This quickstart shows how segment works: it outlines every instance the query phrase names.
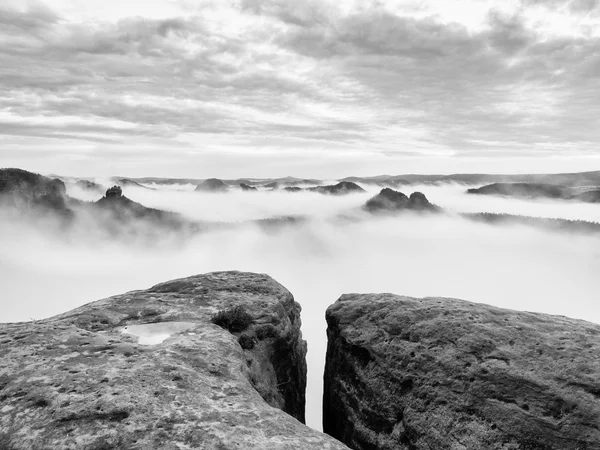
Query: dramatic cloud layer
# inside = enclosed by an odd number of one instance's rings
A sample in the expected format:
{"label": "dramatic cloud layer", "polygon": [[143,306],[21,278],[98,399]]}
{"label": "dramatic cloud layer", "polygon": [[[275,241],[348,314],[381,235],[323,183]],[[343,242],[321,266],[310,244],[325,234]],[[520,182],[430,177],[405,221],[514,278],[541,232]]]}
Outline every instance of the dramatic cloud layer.
{"label": "dramatic cloud layer", "polygon": [[584,169],[586,164],[600,164],[597,145],[600,140],[600,6],[597,0],[527,0],[333,1],[233,0],[219,1],[163,0],[129,1],[117,8],[112,2],[64,0],[4,0],[0,6],[0,127],[1,163],[55,171],[104,175],[115,173],[181,175],[280,175],[292,166],[299,175],[340,176],[350,171],[465,170],[471,167],[487,170]]}

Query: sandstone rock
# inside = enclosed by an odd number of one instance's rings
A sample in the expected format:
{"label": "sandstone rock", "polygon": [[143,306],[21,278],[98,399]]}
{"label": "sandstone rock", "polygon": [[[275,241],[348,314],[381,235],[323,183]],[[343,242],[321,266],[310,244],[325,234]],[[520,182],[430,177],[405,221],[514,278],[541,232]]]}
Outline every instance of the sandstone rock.
{"label": "sandstone rock", "polygon": [[122,188],[119,186],[113,186],[106,191],[105,197],[108,198],[121,198],[122,196]]}
{"label": "sandstone rock", "polygon": [[85,206],[82,210],[92,214],[95,222],[100,228],[115,234],[127,235],[128,233],[133,235],[143,233],[141,234],[161,233],[167,231],[193,231],[196,226],[179,214],[147,207],[130,199],[122,194],[120,186],[114,186],[107,190],[106,195],[98,201]]}
{"label": "sandstone rock", "polygon": [[41,213],[51,213],[64,218],[72,219],[73,213],[67,203],[66,188],[63,182],[58,179],[53,179],[37,174],[20,169],[9,168],[11,169],[0,169],[0,206],[8,206],[22,213],[36,212]]}
{"label": "sandstone rock", "polygon": [[384,188],[375,196],[367,201],[364,206],[364,209],[370,212],[395,212],[407,210],[416,211],[436,211],[440,209],[429,202],[425,195],[420,192],[414,192],[408,197],[401,192],[388,188]]}
{"label": "sandstone rock", "polygon": [[454,299],[438,298],[418,299],[387,294],[353,295],[343,296],[327,310],[328,336],[324,393],[324,431],[355,449],[418,450],[424,449],[585,450],[600,449],[600,325],[558,316],[513,311]]}
{"label": "sandstone rock", "polygon": [[[135,291],[91,303],[64,314],[36,322],[0,325],[0,446],[1,450],[48,449],[341,449],[347,448],[330,437],[303,426],[306,376],[306,345],[300,333],[300,307],[285,288],[266,275],[235,272],[217,272],[162,283],[144,291]],[[230,331],[212,323],[213,317],[241,307],[250,320]]]}

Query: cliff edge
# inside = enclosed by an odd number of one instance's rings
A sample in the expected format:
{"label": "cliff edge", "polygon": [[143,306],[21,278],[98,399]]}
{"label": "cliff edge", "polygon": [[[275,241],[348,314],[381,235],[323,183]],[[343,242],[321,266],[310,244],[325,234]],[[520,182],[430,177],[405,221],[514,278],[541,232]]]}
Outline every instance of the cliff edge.
{"label": "cliff edge", "polygon": [[388,294],[343,295],[327,312],[328,342],[324,380],[324,431],[354,449],[369,450],[481,449],[526,450],[600,450],[600,325],[564,317],[508,310],[448,298],[427,298],[419,299]]}
{"label": "cliff edge", "polygon": [[147,290],[131,292],[91,303],[64,314],[40,321],[0,325],[0,449],[5,450],[42,449],[280,449],[346,449],[342,444],[303,425],[306,376],[306,345],[300,333],[300,307],[286,289],[267,275],[236,272],[217,272],[162,283]]}

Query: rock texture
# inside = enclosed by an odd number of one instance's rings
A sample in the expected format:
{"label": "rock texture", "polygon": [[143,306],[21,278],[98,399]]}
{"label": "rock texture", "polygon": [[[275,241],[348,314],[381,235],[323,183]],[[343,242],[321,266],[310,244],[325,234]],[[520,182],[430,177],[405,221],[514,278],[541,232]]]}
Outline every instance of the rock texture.
{"label": "rock texture", "polygon": [[[218,272],[163,283],[144,291],[136,291],[91,303],[67,313],[43,321],[0,325],[0,446],[1,450],[44,449],[341,449],[347,448],[330,437],[303,426],[306,376],[306,345],[300,333],[300,307],[285,288],[266,275],[235,272]],[[151,345],[139,338],[141,329],[167,333]],[[218,326],[212,322],[216,316],[229,318]],[[232,311],[238,311],[243,321],[232,321]]]}
{"label": "rock texture", "polygon": [[467,450],[600,450],[600,325],[563,317],[513,311],[454,299],[436,298],[418,299],[387,294],[353,295],[343,296],[327,310],[328,336],[324,393],[324,431],[355,449],[384,450],[458,449]]}
{"label": "rock texture", "polygon": [[420,192],[414,192],[409,197],[401,192],[393,190],[389,188],[384,188],[375,196],[367,201],[364,206],[364,209],[370,212],[394,212],[410,210],[411,211],[437,211],[440,209],[429,202],[425,195]]}

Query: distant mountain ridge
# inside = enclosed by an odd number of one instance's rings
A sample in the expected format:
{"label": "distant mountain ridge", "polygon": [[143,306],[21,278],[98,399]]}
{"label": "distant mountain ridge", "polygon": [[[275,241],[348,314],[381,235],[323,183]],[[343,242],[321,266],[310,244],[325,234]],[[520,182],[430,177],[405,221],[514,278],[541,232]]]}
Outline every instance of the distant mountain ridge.
{"label": "distant mountain ridge", "polygon": [[448,183],[479,184],[502,183],[543,183],[570,186],[600,186],[600,171],[592,171],[588,172],[561,173],[553,174],[468,174],[432,175],[412,174],[389,176],[361,177],[348,177],[341,180],[348,181],[368,183],[397,185],[410,184]]}
{"label": "distant mountain ridge", "polygon": [[[352,176],[331,179],[340,182],[347,181],[357,183],[397,186],[415,184],[448,183],[477,184],[506,183],[541,183],[562,185],[570,187],[579,186],[600,186],[600,170],[595,171],[541,174],[496,174],[474,173],[439,174],[409,174],[364,176]],[[263,186],[273,183],[288,186],[296,186],[300,184],[323,184],[325,180],[287,176],[274,178],[246,177],[231,179],[222,179],[222,181],[230,186],[238,186],[243,183],[250,186]],[[126,180],[142,184],[190,184],[197,185],[207,180],[207,178],[148,177],[130,177],[114,176],[110,180]],[[59,176],[53,176],[57,178],[64,178]]]}
{"label": "distant mountain ridge", "polygon": [[[232,223],[189,220],[179,214],[147,207],[124,196],[121,186],[114,186],[106,191],[106,195],[96,201],[86,202],[68,196],[64,182],[20,169],[0,169],[0,210],[16,212],[16,217],[21,216],[44,226],[46,221],[35,221],[35,214],[59,218],[64,226],[79,218],[83,218],[112,234],[132,236],[141,232],[153,236],[159,236],[169,231],[192,233],[213,227],[236,226]],[[361,211],[372,213],[394,214],[406,211],[424,211],[444,213],[444,209],[433,204],[420,192],[413,192],[410,196],[386,187],[353,212]],[[464,213],[458,215],[464,218],[494,224],[520,224],[562,231],[589,232],[600,233],[600,223],[575,220],[541,218],[504,214]],[[337,184],[304,188],[289,186],[282,191],[314,191],[330,195],[345,194],[353,192],[364,193],[364,189],[354,182],[341,182]],[[589,197],[582,201],[597,201],[600,190],[582,191],[566,187],[541,184],[525,190],[559,195],[563,192],[578,192],[574,198]],[[247,221],[268,228],[291,225],[303,222],[310,217],[285,215]],[[82,185],[94,189],[98,186],[88,182]],[[357,220],[368,220],[366,215],[356,215]],[[217,184],[227,185],[220,180],[216,180]],[[344,218],[343,214],[337,214],[337,218]],[[74,183],[73,178],[68,183]]]}
{"label": "distant mountain ridge", "polygon": [[494,195],[511,197],[539,199],[539,198],[580,201],[590,203],[595,203],[600,202],[600,190],[596,189],[585,191],[578,191],[574,188],[560,185],[539,183],[494,183],[477,188],[467,189],[467,194],[488,195]]}

